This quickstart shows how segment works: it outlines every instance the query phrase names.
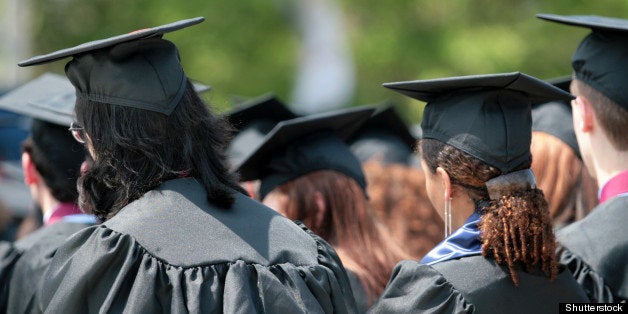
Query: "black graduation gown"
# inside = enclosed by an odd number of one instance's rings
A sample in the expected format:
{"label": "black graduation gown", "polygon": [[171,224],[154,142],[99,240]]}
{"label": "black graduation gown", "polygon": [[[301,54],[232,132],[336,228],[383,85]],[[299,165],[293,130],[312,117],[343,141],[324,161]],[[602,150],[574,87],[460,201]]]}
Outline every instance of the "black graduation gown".
{"label": "black graduation gown", "polygon": [[402,261],[396,266],[383,294],[371,308],[369,313],[530,313],[557,313],[559,302],[587,302],[586,296],[567,270],[563,271],[551,282],[544,276],[518,271],[520,283],[518,287],[513,284],[506,268],[495,263],[493,259],[477,256],[470,256],[438,263],[431,266],[414,261]]}
{"label": "black graduation gown", "polygon": [[628,300],[628,226],[628,197],[615,197],[599,205],[583,219],[572,224],[560,230],[557,234],[557,238],[560,244],[558,250],[561,263],[567,266],[593,302],[619,302]]}
{"label": "black graduation gown", "polygon": [[355,305],[346,274],[336,254],[328,244],[301,225],[296,224],[267,207],[234,190],[236,200],[232,208],[225,210],[214,207],[207,202],[205,190],[194,178],[170,180],[123,208],[117,215],[101,225],[88,228],[72,237],[56,254],[44,282],[42,305],[50,313],[121,313],[253,313],[257,312],[280,313],[340,313],[355,312]]}
{"label": "black graduation gown", "polygon": [[368,295],[364,286],[357,275],[351,271],[347,269],[346,271],[350,284],[356,304],[358,314],[359,313],[364,313],[369,309]]}
{"label": "black graduation gown", "polygon": [[62,221],[43,227],[16,242],[12,245],[7,243],[3,244],[4,253],[0,253],[4,257],[0,271],[1,284],[0,313],[39,313],[39,304],[41,284],[45,273],[55,252],[65,241],[68,237],[91,224]]}

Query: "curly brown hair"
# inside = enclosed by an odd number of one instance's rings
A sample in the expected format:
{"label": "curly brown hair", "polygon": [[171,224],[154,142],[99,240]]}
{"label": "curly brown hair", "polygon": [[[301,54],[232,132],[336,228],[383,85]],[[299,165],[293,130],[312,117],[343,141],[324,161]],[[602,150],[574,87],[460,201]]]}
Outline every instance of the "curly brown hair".
{"label": "curly brown hair", "polygon": [[[515,190],[494,200],[490,200],[485,182],[502,174],[500,170],[454,147],[433,139],[422,139],[420,143],[421,155],[431,172],[435,173],[437,166],[445,169],[449,175],[453,184],[463,187],[475,204],[477,210],[482,216],[479,226],[482,244],[482,255],[494,258],[497,263],[508,266],[510,276],[514,284],[518,287],[519,281],[517,270],[523,267],[528,271],[538,268],[552,281],[558,272],[555,250],[556,244],[547,204],[542,191],[538,189],[524,190]],[[530,168],[531,159],[517,167],[514,171]]]}

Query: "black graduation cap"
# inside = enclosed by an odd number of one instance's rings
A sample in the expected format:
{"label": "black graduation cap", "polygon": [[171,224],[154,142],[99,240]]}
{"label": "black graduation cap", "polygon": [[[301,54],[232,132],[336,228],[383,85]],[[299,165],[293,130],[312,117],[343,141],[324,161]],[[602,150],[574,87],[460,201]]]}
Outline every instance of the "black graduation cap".
{"label": "black graduation cap", "polygon": [[519,72],[467,76],[391,83],[387,83],[383,86],[419,100],[426,101],[422,122],[423,138],[435,139],[455,147],[501,170],[503,175],[508,173],[530,157],[531,127],[531,117],[530,108],[532,103],[545,102],[555,100],[572,100],[573,96],[543,81]]}
{"label": "black graduation cap", "polygon": [[[552,101],[532,105],[531,113],[532,115],[532,131],[540,131],[555,136],[569,146],[580,159],[581,157],[573,125],[571,106],[569,101]],[[563,77],[547,80],[547,82],[565,91],[568,91],[571,80],[570,76]]]}
{"label": "black graduation cap", "polygon": [[67,76],[76,89],[77,101],[89,100],[159,112],[165,114],[170,114],[181,98],[186,87],[187,79],[180,63],[178,51],[174,44],[161,38],[163,34],[203,22],[203,16],[169,24],[137,31],[105,39],[93,41],[44,55],[34,57],[17,64],[21,66],[35,65],[53,61],[72,56],[72,60],[66,64],[65,71]]}
{"label": "black graduation cap", "polygon": [[24,84],[14,89],[0,97],[0,108],[9,111],[56,124],[69,127],[74,120],[74,111],[75,89],[65,76],[52,73],[45,73],[35,79]]}
{"label": "black graduation cap", "polygon": [[0,97],[0,108],[34,118],[30,128],[30,138],[38,150],[50,164],[54,164],[56,169],[65,169],[65,178],[60,178],[75,182],[81,165],[85,158],[85,151],[82,145],[75,141],[68,128],[74,120],[74,111],[75,91],[68,79],[61,75],[50,73],[46,73],[12,90]]}
{"label": "black graduation cap", "polygon": [[374,112],[376,108],[363,106],[300,117],[279,122],[264,138],[262,142],[245,158],[237,170],[243,181],[260,179],[260,195],[262,199],[271,191],[278,186],[298,177],[314,171],[327,169],[338,171],[354,179],[366,191],[366,181],[359,161],[352,153],[344,141],[354,133]]}
{"label": "black graduation cap", "polygon": [[298,117],[284,103],[279,100],[277,96],[271,93],[267,93],[259,97],[241,103],[231,110],[224,114],[228,121],[235,128],[235,133],[228,147],[228,154],[231,167],[238,168],[242,162],[244,157],[248,155],[255,146],[259,144],[267,133],[280,121],[292,119]]}
{"label": "black graduation cap", "polygon": [[384,105],[384,107],[377,111],[371,117],[348,141],[352,151],[361,162],[364,162],[374,158],[386,164],[391,164],[396,163],[409,165],[412,156],[414,147],[416,140],[403,120],[397,113],[392,105]]}
{"label": "black graduation cap", "polygon": [[572,56],[572,66],[574,70],[575,77],[591,86],[612,100],[620,106],[628,110],[628,91],[625,87],[628,83],[628,68],[625,63],[628,58],[628,20],[624,19],[591,15],[583,15],[565,16],[550,14],[536,14],[538,18],[568,25],[589,28],[593,31],[584,38]]}

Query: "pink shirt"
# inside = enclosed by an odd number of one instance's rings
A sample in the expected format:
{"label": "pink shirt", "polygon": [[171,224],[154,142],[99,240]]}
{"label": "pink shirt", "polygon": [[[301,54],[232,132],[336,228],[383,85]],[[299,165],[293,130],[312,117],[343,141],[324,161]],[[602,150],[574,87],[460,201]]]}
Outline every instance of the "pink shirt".
{"label": "pink shirt", "polygon": [[54,223],[64,218],[64,217],[72,215],[83,214],[80,209],[76,204],[72,203],[60,203],[53,211],[51,215],[46,219],[44,219],[44,225],[49,225]]}
{"label": "pink shirt", "polygon": [[599,191],[598,197],[599,199],[599,203],[603,203],[603,202],[615,197],[620,196],[628,196],[628,170],[625,170],[612,178],[603,185]]}

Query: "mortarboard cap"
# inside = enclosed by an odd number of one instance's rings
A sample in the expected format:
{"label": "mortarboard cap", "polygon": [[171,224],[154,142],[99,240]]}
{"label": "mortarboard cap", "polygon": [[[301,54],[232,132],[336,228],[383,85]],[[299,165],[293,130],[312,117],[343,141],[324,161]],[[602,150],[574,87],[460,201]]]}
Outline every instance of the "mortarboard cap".
{"label": "mortarboard cap", "polygon": [[[532,105],[531,113],[532,115],[532,131],[540,131],[555,136],[570,147],[579,158],[581,158],[579,148],[574,130],[571,107],[570,102],[566,101],[552,101]],[[547,82],[565,91],[568,91],[571,80],[570,76],[563,77],[549,80]]]}
{"label": "mortarboard cap", "polygon": [[9,111],[63,126],[69,127],[74,120],[74,111],[75,89],[65,76],[52,73],[45,73],[35,79],[24,84],[14,89],[0,97],[0,108]]}
{"label": "mortarboard cap", "polygon": [[537,14],[536,16],[541,19],[573,26],[589,28],[593,31],[583,39],[572,56],[572,66],[576,78],[591,86],[628,111],[628,91],[625,87],[628,82],[628,68],[625,63],[628,58],[628,20],[624,19],[590,15],[565,16],[550,14]]}
{"label": "mortarboard cap", "polygon": [[[30,128],[30,138],[38,152],[31,152],[41,155],[37,159],[45,159],[52,167],[38,169],[41,173],[44,180],[52,180],[56,176],[58,181],[67,181],[66,186],[74,186],[79,173],[80,166],[85,159],[85,151],[83,145],[75,141],[68,129],[74,119],[74,107],[75,93],[74,88],[64,76],[51,73],[46,73],[12,90],[0,98],[0,108],[34,118]],[[53,170],[57,173],[47,173]]]}
{"label": "mortarboard cap", "polygon": [[244,159],[238,170],[243,181],[261,179],[260,194],[262,199],[276,187],[296,178],[317,170],[333,170],[338,171],[354,179],[366,191],[366,180],[362,171],[360,162],[352,153],[344,141],[354,133],[371,115],[375,111],[375,107],[359,107],[305,116],[279,122],[264,138],[262,142]]}
{"label": "mortarboard cap", "polygon": [[254,147],[261,142],[265,135],[279,122],[284,120],[288,120],[298,117],[291,110],[272,93],[269,93],[246,101],[238,105],[230,111],[224,114],[228,121],[235,128],[235,134],[228,147],[228,154],[231,166],[235,168],[239,167],[243,160]]}
{"label": "mortarboard cap", "polygon": [[356,156],[362,162],[375,158],[386,164],[410,164],[416,139],[412,134],[408,127],[395,110],[393,106],[388,105],[373,114],[370,118],[349,140],[349,144],[352,151]]}
{"label": "mortarboard cap", "polygon": [[545,102],[556,100],[571,100],[573,96],[543,81],[519,72],[468,76],[390,83],[383,86],[427,103],[423,113],[422,129],[424,138],[435,139],[455,147],[501,170],[503,174],[512,172],[514,168],[530,158],[531,126],[531,118],[530,107],[532,103]]}
{"label": "mortarboard cap", "polygon": [[33,57],[17,64],[21,66],[35,65],[54,61],[72,56],[72,60],[66,64],[65,71],[67,76],[76,89],[77,101],[96,101],[111,104],[170,114],[179,102],[187,86],[187,79],[180,63],[178,51],[174,44],[161,38],[163,34],[203,22],[204,18],[198,17],[169,24],[137,31],[105,39],[93,41],[45,55]]}

